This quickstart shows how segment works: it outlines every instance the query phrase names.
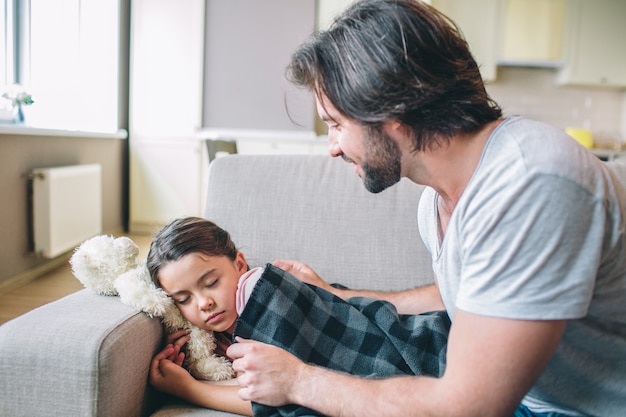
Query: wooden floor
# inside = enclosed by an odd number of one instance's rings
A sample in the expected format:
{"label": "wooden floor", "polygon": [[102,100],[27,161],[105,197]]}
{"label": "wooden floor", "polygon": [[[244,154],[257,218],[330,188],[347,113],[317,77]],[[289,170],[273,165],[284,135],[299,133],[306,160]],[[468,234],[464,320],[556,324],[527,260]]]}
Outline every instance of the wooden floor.
{"label": "wooden floor", "polygon": [[[82,284],[73,276],[69,264],[66,264],[37,279],[34,281],[21,287],[0,295],[0,325],[11,319],[27,312],[35,308],[68,295],[83,288]],[[145,235],[129,235],[140,248],[139,259],[145,260],[151,240],[151,236]]]}

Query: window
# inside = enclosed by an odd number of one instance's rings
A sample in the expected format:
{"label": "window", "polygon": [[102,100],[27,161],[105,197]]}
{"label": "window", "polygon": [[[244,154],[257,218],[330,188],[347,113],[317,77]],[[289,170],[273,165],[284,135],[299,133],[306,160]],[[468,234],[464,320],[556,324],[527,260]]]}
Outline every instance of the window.
{"label": "window", "polygon": [[[105,132],[117,132],[118,126],[120,0],[0,0],[4,2],[4,15],[0,15],[4,31],[4,50],[0,50],[0,56],[4,56],[7,68],[0,74],[7,84],[16,83],[22,84],[33,97],[35,103],[26,109],[26,124],[31,127]],[[10,53],[15,47],[15,55]]]}
{"label": "window", "polygon": [[[14,60],[12,56],[13,35],[12,20],[7,19],[7,16],[12,15],[12,1],[8,2],[5,0],[4,3],[0,3],[0,34],[2,37],[0,40],[0,59],[4,58],[4,62],[0,64],[0,86],[14,82],[12,70],[15,66],[13,64]],[[0,103],[1,105],[5,103]]]}

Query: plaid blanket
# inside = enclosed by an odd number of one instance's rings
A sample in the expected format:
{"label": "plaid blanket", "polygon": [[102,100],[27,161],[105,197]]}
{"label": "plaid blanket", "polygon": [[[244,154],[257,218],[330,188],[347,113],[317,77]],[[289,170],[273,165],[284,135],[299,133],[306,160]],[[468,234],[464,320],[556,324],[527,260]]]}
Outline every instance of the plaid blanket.
{"label": "plaid blanket", "polygon": [[[345,301],[320,288],[303,283],[283,270],[268,264],[236,324],[234,335],[267,343],[283,348],[306,362],[355,375],[374,378],[396,375],[427,375],[437,377],[441,376],[445,367],[447,337],[450,325],[448,315],[444,311],[420,315],[399,315],[393,305],[387,302],[363,297],[356,297]],[[317,412],[295,405],[291,405],[275,408],[253,403],[254,416],[320,416]]]}

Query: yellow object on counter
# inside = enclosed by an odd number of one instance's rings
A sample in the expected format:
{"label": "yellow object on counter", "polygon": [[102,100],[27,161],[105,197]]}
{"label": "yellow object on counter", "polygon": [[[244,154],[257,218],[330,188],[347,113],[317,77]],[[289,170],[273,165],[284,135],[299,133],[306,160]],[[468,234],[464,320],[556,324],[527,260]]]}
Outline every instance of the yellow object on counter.
{"label": "yellow object on counter", "polygon": [[565,132],[577,141],[582,145],[587,148],[593,148],[594,143],[593,139],[593,135],[591,131],[586,129],[572,128],[565,128]]}

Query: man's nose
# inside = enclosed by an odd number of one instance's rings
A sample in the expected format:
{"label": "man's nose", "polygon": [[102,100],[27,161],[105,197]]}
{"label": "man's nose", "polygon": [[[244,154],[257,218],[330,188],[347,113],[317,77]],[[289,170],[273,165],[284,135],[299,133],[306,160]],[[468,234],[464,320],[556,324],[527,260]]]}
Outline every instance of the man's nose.
{"label": "man's nose", "polygon": [[339,142],[335,134],[328,133],[328,150],[331,157],[338,157],[342,155],[343,153],[340,146],[339,147]]}

